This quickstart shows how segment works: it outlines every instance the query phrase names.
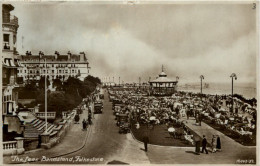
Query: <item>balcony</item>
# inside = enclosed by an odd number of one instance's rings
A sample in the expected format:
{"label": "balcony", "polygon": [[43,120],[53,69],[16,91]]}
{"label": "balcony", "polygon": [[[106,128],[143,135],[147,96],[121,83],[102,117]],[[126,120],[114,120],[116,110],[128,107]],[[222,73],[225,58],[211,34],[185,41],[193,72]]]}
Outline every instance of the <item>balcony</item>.
{"label": "balcony", "polygon": [[3,48],[2,46],[3,50],[9,51],[10,49],[10,47],[9,42],[3,42]]}
{"label": "balcony", "polygon": [[18,18],[16,16],[12,15],[10,15],[9,19],[7,14],[6,17],[3,17],[3,24],[13,24],[11,25],[19,26],[18,23]]}

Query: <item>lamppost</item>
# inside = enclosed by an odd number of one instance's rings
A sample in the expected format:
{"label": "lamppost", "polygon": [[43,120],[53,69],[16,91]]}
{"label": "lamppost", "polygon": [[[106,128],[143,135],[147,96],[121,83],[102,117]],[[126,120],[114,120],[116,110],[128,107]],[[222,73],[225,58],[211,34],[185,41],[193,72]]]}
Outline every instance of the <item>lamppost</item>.
{"label": "lamppost", "polygon": [[119,78],[119,87],[120,85],[120,76]]}
{"label": "lamppost", "polygon": [[47,135],[47,71],[46,58],[45,59],[45,126],[46,130],[45,128],[45,132]]}
{"label": "lamppost", "polygon": [[176,76],[176,81],[180,80],[179,79],[179,76]]}
{"label": "lamppost", "polygon": [[235,73],[232,73],[230,77],[231,77],[232,83],[232,114],[234,112],[233,109],[234,102],[233,99],[233,79],[237,80],[237,77]]}
{"label": "lamppost", "polygon": [[202,93],[202,81],[204,78],[204,76],[202,75],[200,76],[201,82],[201,95]]}

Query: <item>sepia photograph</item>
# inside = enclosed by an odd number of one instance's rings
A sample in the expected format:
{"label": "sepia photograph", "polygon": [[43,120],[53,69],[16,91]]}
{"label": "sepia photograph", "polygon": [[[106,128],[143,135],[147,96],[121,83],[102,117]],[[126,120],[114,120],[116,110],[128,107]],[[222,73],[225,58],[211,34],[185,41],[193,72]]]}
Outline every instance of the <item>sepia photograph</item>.
{"label": "sepia photograph", "polygon": [[2,128],[1,132],[2,138],[1,154],[2,164],[33,164],[37,165],[48,164],[54,165],[95,164],[139,165],[162,164],[172,165],[203,164],[239,164],[257,165],[258,137],[257,110],[259,67],[259,3],[255,1],[222,1],[218,2],[204,1],[161,1],[124,0],[120,1],[5,1],[1,3],[2,11],[2,73]]}

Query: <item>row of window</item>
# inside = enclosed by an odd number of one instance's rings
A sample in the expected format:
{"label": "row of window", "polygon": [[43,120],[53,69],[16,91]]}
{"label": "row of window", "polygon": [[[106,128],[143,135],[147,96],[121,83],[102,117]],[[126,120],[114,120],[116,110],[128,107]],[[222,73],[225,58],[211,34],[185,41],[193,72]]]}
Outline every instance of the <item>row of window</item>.
{"label": "row of window", "polygon": [[[80,73],[80,70],[57,70],[56,74],[57,73],[69,73],[67,72],[74,73],[78,73],[76,72]],[[48,70],[41,70],[42,72],[40,73],[44,73],[44,75],[46,71],[48,72],[46,73],[55,73],[55,70],[51,70],[51,71]],[[37,70],[29,70],[29,72],[30,74],[35,73],[39,74],[40,72],[41,71]],[[18,70],[18,73],[23,73],[23,70]],[[24,73],[27,73],[27,70],[24,70]]]}
{"label": "row of window", "polygon": [[[55,76],[47,76],[47,78],[51,78],[50,77],[53,79],[58,78],[65,78],[69,76],[62,75],[58,75],[60,76],[57,75]],[[29,78],[37,78],[35,76],[31,75],[23,77],[26,79]],[[73,77],[75,75],[68,75]]]}
{"label": "row of window", "polygon": [[[50,64],[46,64],[46,67],[76,67],[76,65],[74,64],[52,64],[52,65]],[[34,65],[35,64],[26,65],[26,64],[23,66],[28,67],[45,67],[45,64],[42,64],[38,65],[40,64]]]}

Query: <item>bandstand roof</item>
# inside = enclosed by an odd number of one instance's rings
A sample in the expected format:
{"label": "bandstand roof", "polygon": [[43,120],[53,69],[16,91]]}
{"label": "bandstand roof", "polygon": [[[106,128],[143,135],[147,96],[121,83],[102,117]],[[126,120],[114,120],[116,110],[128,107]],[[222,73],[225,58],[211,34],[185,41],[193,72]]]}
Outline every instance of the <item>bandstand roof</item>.
{"label": "bandstand roof", "polygon": [[167,79],[167,75],[164,71],[163,65],[162,68],[162,72],[160,73],[158,78],[154,80],[148,82],[151,83],[177,83],[177,81],[172,80],[168,78]]}
{"label": "bandstand roof", "polygon": [[177,81],[172,80],[166,77],[159,77],[156,79],[149,82],[152,83],[177,83]]}

